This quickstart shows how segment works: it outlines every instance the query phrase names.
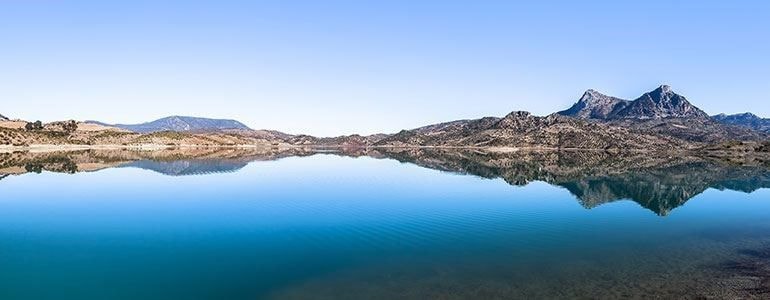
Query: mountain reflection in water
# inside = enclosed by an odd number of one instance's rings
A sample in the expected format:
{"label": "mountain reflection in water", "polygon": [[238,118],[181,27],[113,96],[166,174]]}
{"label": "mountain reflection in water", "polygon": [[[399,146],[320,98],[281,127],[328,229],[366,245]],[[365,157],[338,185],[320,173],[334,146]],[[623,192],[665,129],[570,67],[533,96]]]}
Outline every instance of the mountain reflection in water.
{"label": "mountain reflection in water", "polygon": [[564,188],[575,196],[581,205],[589,209],[613,201],[629,199],[659,215],[664,216],[690,199],[710,188],[750,193],[758,189],[770,187],[770,162],[752,157],[732,160],[686,155],[652,155],[648,153],[611,153],[599,151],[543,151],[487,152],[472,150],[421,148],[318,149],[304,148],[275,149],[239,148],[186,148],[157,150],[92,150],[49,152],[22,152],[0,153],[0,180],[16,175],[46,171],[64,173],[91,172],[111,168],[140,168],[171,176],[203,175],[236,172],[252,162],[276,160],[281,158],[313,155],[366,156],[381,159],[391,159],[431,169],[492,179],[500,178],[511,185],[522,186],[534,181],[540,181]]}

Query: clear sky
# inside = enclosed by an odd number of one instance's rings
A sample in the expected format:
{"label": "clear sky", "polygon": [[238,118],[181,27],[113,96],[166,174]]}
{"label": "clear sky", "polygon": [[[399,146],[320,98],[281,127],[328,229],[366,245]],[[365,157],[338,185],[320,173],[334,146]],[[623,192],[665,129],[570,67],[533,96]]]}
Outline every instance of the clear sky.
{"label": "clear sky", "polygon": [[120,1],[0,0],[0,115],[33,120],[92,119],[115,123],[143,122],[169,115],[187,115],[237,119],[252,127],[325,136],[354,133],[393,132],[440,121],[487,116],[502,116],[513,110],[527,110],[541,116],[568,107],[589,87],[622,98],[634,98],[664,82],[710,114],[750,111],[770,117],[770,1],[391,1]]}

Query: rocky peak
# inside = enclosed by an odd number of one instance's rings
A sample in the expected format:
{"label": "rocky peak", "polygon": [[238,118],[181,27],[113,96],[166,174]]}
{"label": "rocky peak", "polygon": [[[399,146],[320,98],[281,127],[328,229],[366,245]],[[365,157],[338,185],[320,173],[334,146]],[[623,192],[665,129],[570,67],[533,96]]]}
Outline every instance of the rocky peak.
{"label": "rocky peak", "polygon": [[591,103],[602,102],[612,102],[614,98],[615,99],[622,100],[617,98],[606,95],[597,91],[593,89],[588,89],[590,90],[585,91],[583,95],[579,100],[581,102]]}
{"label": "rocky peak", "polygon": [[676,93],[667,85],[663,85],[650,92],[644,94],[640,97],[633,101],[626,107],[615,114],[614,118],[621,119],[654,119],[674,117],[681,118],[708,118],[707,114],[693,105],[683,96]]}
{"label": "rocky peak", "polygon": [[600,98],[606,97],[607,96],[593,89],[589,89],[584,92],[583,96],[579,99],[579,101],[584,102],[591,102],[596,100]]}
{"label": "rocky peak", "polygon": [[662,85],[657,88],[644,94],[635,100],[631,101],[605,95],[591,89],[586,91],[577,103],[568,109],[557,113],[561,115],[584,119],[612,120],[619,119],[654,119],[674,117],[679,118],[708,118],[707,114],[687,101],[685,97],[675,93],[669,85]]}
{"label": "rocky peak", "polygon": [[661,85],[653,91],[646,93],[638,99],[647,98],[651,99],[657,103],[672,103],[677,104],[682,101],[687,101],[684,97],[673,92],[670,86],[666,85]]}
{"label": "rocky peak", "polygon": [[615,112],[625,107],[629,101],[618,98],[609,96],[592,89],[588,89],[583,95],[573,106],[566,110],[558,112],[557,114],[567,116],[585,119],[607,119]]}

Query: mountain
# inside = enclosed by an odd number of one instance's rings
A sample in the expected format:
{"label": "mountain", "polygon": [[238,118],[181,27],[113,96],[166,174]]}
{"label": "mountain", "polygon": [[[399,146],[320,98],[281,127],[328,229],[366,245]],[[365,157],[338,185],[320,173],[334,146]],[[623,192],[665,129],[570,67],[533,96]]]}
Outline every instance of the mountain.
{"label": "mountain", "polygon": [[721,114],[713,116],[711,118],[720,123],[740,126],[753,129],[754,130],[770,133],[770,119],[766,118],[762,118],[755,115],[747,112],[748,113],[737,114],[731,115]]}
{"label": "mountain", "polygon": [[700,148],[708,144],[716,144],[732,141],[768,141],[770,135],[753,130],[712,120],[707,114],[689,102],[685,97],[675,93],[669,86],[663,85],[631,101],[605,95],[594,90],[587,90],[577,103],[568,109],[545,117],[533,116],[526,112],[513,112],[502,118],[488,117],[472,120],[460,120],[436,124],[399,132],[376,141],[374,146],[497,147],[575,149],[661,150]]}
{"label": "mountain", "polygon": [[628,106],[630,101],[605,95],[589,88],[583,95],[573,106],[566,110],[558,112],[558,114],[583,119],[608,119],[617,114],[617,112]]}
{"label": "mountain", "polygon": [[688,142],[703,143],[716,143],[728,141],[759,141],[768,139],[768,135],[748,128],[741,127],[725,122],[719,122],[711,118],[703,111],[689,102],[685,97],[676,93],[667,85],[662,85],[654,90],[646,93],[632,101],[607,96],[593,90],[589,90],[571,107],[556,114],[582,119],[601,122],[610,126],[625,128],[635,133],[650,134],[671,137]]}
{"label": "mountain", "polygon": [[221,132],[229,130],[251,130],[249,127],[235,120],[223,119],[215,119],[181,116],[172,116],[145,123],[137,124],[108,124],[96,121],[86,121],[86,123],[91,123],[106,126],[111,126],[139,133],[149,133],[165,131],[188,132]]}
{"label": "mountain", "polygon": [[573,149],[614,149],[618,150],[635,149],[673,149],[690,146],[687,142],[659,135],[633,132],[627,129],[555,114],[544,117],[534,116],[527,112],[513,112],[502,118],[489,117],[473,120],[462,120],[427,126],[410,130],[405,130],[382,139],[373,145],[378,146],[445,146],[458,147],[462,146],[481,147],[517,147]]}
{"label": "mountain", "polygon": [[676,93],[667,85],[662,85],[656,89],[646,93],[633,101],[607,96],[593,90],[586,91],[579,101],[567,110],[558,112],[558,114],[583,119],[612,120],[623,119],[640,119],[685,118],[708,118],[707,114],[692,104],[683,96]]}
{"label": "mountain", "polygon": [[656,89],[643,95],[629,103],[628,106],[617,112],[613,117],[615,118],[649,119],[672,118],[710,118],[706,113],[690,103],[685,97],[675,93],[668,85],[662,85]]}
{"label": "mountain", "polygon": [[8,118],[1,114],[0,115],[0,120],[10,120]]}

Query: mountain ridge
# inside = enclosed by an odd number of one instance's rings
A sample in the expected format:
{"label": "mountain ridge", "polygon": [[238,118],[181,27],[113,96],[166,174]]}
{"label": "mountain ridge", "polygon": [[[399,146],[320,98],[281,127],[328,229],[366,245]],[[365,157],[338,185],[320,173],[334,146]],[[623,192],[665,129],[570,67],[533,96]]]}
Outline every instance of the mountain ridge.
{"label": "mountain ridge", "polygon": [[183,116],[174,115],[143,123],[135,124],[112,124],[96,121],[85,121],[85,123],[89,123],[120,128],[126,130],[139,133],[152,133],[165,131],[188,132],[219,132],[227,130],[250,130],[252,129],[240,122],[232,119],[219,119],[199,117]]}
{"label": "mountain ridge", "polygon": [[752,113],[747,112],[743,113],[728,115],[724,113],[712,116],[712,119],[724,124],[728,124],[750,128],[754,130],[770,133],[770,118],[762,118]]}
{"label": "mountain ridge", "polygon": [[662,85],[657,88],[640,96],[634,100],[627,100],[602,94],[592,89],[587,90],[581,98],[571,107],[566,110],[557,112],[557,114],[584,119],[608,120],[629,119],[658,119],[674,117],[681,118],[709,118],[708,114],[689,102],[685,97],[676,93],[667,85]]}

